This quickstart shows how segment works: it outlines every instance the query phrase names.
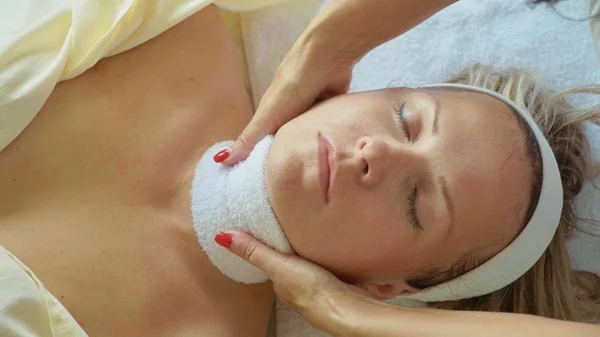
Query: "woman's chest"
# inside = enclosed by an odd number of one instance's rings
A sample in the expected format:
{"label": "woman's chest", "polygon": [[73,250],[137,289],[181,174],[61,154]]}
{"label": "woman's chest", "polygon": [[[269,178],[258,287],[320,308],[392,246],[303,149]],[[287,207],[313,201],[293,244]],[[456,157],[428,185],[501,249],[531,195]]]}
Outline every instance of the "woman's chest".
{"label": "woman's chest", "polygon": [[[250,335],[243,331],[258,331],[266,327],[272,298],[269,285],[248,287],[235,284],[220,274],[210,265],[194,236],[189,208],[189,188],[195,165],[207,147],[218,141],[235,138],[251,117],[250,103],[236,69],[230,66],[236,57],[223,52],[223,38],[216,35],[198,35],[195,25],[205,21],[186,21],[182,25],[131,51],[106,60],[76,79],[59,84],[42,110],[25,131],[0,154],[0,243],[25,262],[83,326],[90,336],[143,336],[228,335]],[[212,45],[210,51],[199,46]]]}
{"label": "woman's chest", "polygon": [[[140,208],[133,205],[123,205],[106,211],[82,208],[63,214],[39,213],[12,230],[3,231],[1,244],[16,255],[35,272],[49,290],[70,312],[90,336],[201,336],[205,335],[232,336],[260,336],[266,328],[272,301],[270,284],[251,286],[236,284],[219,273],[209,262],[198,243],[192,230],[183,218],[148,207]],[[47,219],[55,219],[50,224]]]}
{"label": "woman's chest", "polygon": [[251,118],[251,105],[238,69],[233,47],[218,24],[218,13],[202,11],[150,41],[129,51],[101,61],[94,67],[75,79],[58,84],[43,108],[23,133],[0,154],[0,190],[11,196],[8,201],[0,194],[0,217],[28,204],[40,207],[48,201],[69,197],[84,198],[92,194],[94,198],[135,200],[152,204],[171,203],[173,198],[180,199],[175,193],[184,194],[196,163],[206,148],[218,141],[235,138]]}

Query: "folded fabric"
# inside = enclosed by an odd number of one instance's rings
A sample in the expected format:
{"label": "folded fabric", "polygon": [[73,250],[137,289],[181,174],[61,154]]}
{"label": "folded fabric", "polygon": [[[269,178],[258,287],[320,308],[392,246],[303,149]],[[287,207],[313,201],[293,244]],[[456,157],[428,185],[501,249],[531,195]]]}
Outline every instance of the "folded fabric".
{"label": "folded fabric", "polygon": [[265,182],[265,164],[267,155],[273,140],[273,136],[267,136],[257,144],[247,159],[233,167],[228,167],[214,162],[213,155],[231,145],[232,141],[217,143],[207,150],[197,165],[191,191],[191,210],[195,229],[200,243],[212,263],[224,274],[235,281],[248,284],[266,282],[267,278],[264,272],[217,244],[214,240],[216,234],[222,231],[232,230],[246,232],[251,234],[268,245],[283,253],[292,253],[291,248],[269,202]]}
{"label": "folded fabric", "polygon": [[123,52],[149,40],[208,5],[213,4],[232,10],[252,10],[285,0],[121,0],[109,1],[87,0],[26,0],[4,5],[0,11],[0,95],[0,151],[16,138],[36,115],[58,82],[78,76],[101,59]]}
{"label": "folded fabric", "polygon": [[24,265],[21,261],[1,246],[0,248],[0,337],[20,337],[24,336],[39,337],[87,337],[87,335],[67,310],[44,286],[28,267]]}

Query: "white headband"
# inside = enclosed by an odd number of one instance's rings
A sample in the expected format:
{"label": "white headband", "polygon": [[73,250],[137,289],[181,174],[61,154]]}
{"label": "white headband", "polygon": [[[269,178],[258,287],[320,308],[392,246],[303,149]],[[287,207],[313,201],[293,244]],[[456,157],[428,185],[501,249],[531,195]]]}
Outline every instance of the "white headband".
{"label": "white headband", "polygon": [[492,96],[511,106],[527,123],[533,132],[540,150],[542,163],[542,179],[540,195],[535,210],[528,223],[518,236],[505,248],[491,259],[466,274],[434,287],[427,288],[418,293],[401,297],[426,302],[451,301],[484,295],[500,289],[512,283],[528,271],[536,262],[547,248],[554,235],[559,223],[563,206],[563,190],[558,165],[550,145],[529,113],[505,97],[493,91],[468,85],[456,84],[435,84],[424,86],[424,88],[458,88],[478,92]]}

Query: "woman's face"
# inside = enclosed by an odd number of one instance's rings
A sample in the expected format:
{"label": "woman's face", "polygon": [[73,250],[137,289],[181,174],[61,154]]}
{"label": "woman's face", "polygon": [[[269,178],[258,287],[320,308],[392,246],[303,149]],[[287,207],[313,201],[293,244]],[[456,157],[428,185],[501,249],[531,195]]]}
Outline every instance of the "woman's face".
{"label": "woman's face", "polygon": [[471,257],[491,256],[507,245],[520,231],[528,205],[531,181],[524,135],[513,112],[502,102],[490,96],[475,92],[439,89],[407,89],[399,88],[344,95],[323,102],[281,128],[277,133],[267,160],[267,191],[275,213],[296,253],[330,270],[344,279],[362,285],[375,296],[384,298],[417,291],[406,284],[406,280],[422,276],[426,271],[447,269],[456,262]]}

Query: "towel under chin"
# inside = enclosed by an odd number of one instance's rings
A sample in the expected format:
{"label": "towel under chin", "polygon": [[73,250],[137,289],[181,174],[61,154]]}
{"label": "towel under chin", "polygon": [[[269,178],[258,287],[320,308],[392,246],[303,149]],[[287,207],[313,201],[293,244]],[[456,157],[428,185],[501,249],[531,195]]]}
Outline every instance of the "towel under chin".
{"label": "towel under chin", "polygon": [[232,230],[250,233],[255,237],[280,252],[291,253],[292,249],[271,207],[266,190],[264,175],[267,155],[273,140],[273,136],[268,136],[259,142],[246,160],[230,168],[214,162],[213,157],[217,152],[230,146],[232,142],[228,141],[215,144],[207,150],[197,165],[191,191],[191,211],[195,229],[200,244],[212,263],[226,276],[238,282],[249,284],[267,282],[267,276],[260,270],[214,242],[215,235],[220,232]]}

